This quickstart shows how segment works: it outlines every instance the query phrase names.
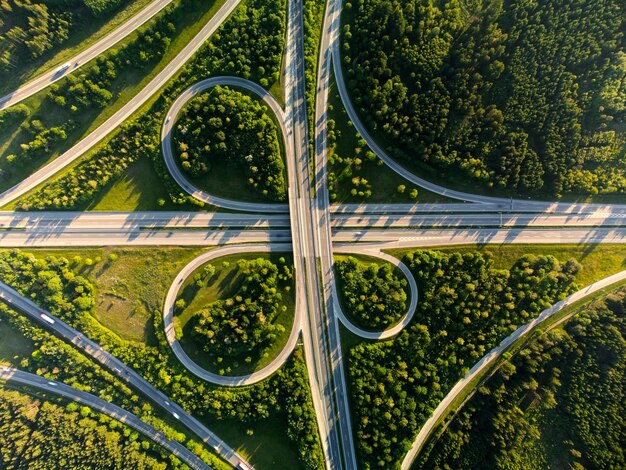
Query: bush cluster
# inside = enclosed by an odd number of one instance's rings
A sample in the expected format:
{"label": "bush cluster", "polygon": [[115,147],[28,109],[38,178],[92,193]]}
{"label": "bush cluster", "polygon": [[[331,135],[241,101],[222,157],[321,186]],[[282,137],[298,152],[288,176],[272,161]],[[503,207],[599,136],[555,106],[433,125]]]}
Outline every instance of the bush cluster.
{"label": "bush cluster", "polygon": [[275,201],[283,201],[286,197],[286,186],[284,178],[284,163],[282,158],[277,126],[270,116],[267,106],[246,94],[224,87],[217,87],[189,101],[176,122],[174,141],[175,152],[184,171],[195,178],[200,178],[210,172],[213,165],[223,165],[226,160],[235,162],[245,173],[249,183],[269,199]]}
{"label": "bush cluster", "polygon": [[349,351],[349,373],[353,393],[357,446],[363,468],[393,467],[401,461],[418,431],[447,392],[478,360],[518,327],[536,317],[541,311],[575,290],[574,277],[580,267],[574,259],[562,264],[552,256],[527,256],[520,258],[510,270],[496,270],[489,258],[475,252],[461,254],[417,250],[406,255],[404,259],[416,278],[421,293],[413,323],[391,342],[361,343]]}
{"label": "bush cluster", "polygon": [[[278,80],[285,26],[285,3],[266,0],[252,0],[249,4],[241,5],[208,42],[183,69],[177,80],[168,86],[148,111],[126,124],[111,139],[108,146],[93,153],[90,158],[74,168],[71,175],[65,175],[29,197],[18,202],[18,206],[26,210],[30,208],[57,208],[72,209],[92,198],[105,187],[105,183],[123,174],[129,164],[136,160],[136,155],[128,151],[112,153],[110,149],[129,147],[117,139],[125,141],[128,131],[137,141],[154,142],[160,134],[160,127],[165,114],[176,96],[191,84],[212,75],[219,73],[239,75],[256,81],[265,86]],[[184,193],[169,174],[163,160],[159,146],[148,146],[142,154],[153,160],[155,169],[170,195],[172,202],[179,204],[189,203],[203,205]],[[54,202],[63,198],[71,186],[81,198],[72,198],[58,207]],[[100,174],[96,168],[104,158],[109,162]],[[197,0],[183,0],[182,7],[192,5]]]}
{"label": "bush cluster", "polygon": [[[73,264],[66,259],[53,256],[41,259],[20,251],[0,252],[0,278],[24,295],[85,334],[141,374],[156,387],[173,397],[189,412],[201,419],[232,419],[240,423],[253,422],[277,415],[285,419],[287,433],[296,443],[301,459],[310,470],[324,466],[304,360],[300,351],[296,351],[284,367],[268,380],[250,387],[235,389],[228,389],[211,386],[192,375],[175,359],[164,335],[161,312],[154,312],[155,345],[125,341],[105,328],[91,316],[90,311],[95,302],[93,289],[88,281],[77,273],[81,266]],[[109,373],[80,354],[74,348],[35,326],[29,320],[0,304],[0,319],[7,319],[36,344],[36,351],[20,365],[24,369],[86,389],[109,401],[114,401],[135,414],[148,417],[151,422],[156,422],[151,406]],[[220,469],[222,464],[208,454],[198,443],[190,442],[189,447],[194,452],[204,454],[210,465]],[[186,442],[185,435],[161,426],[169,436]]]}
{"label": "bush cluster", "polygon": [[75,403],[71,403],[66,406],[33,398],[15,391],[1,389],[0,394],[0,461],[7,468],[25,468],[34,469],[59,468],[69,466],[73,468],[85,467],[96,468],[148,468],[165,470],[172,462],[158,446],[128,427],[119,422],[102,415],[96,415],[87,407],[80,407]]}
{"label": "bush cluster", "polygon": [[419,464],[420,468],[449,468],[468,469],[480,467],[497,468],[553,468],[561,465],[570,468],[623,468],[626,464],[624,449],[626,442],[626,426],[622,418],[626,393],[626,291],[622,289],[585,307],[561,329],[552,330],[523,348],[512,360],[505,362],[495,374],[469,401],[429,452],[424,453]]}
{"label": "bush cluster", "polygon": [[366,264],[353,257],[335,262],[335,268],[338,275],[338,283],[348,316],[356,320],[357,324],[371,330],[378,330],[386,328],[397,322],[406,312],[407,306],[407,281],[402,275],[398,276],[393,266],[388,263],[380,265],[374,263]]}
{"label": "bush cluster", "polygon": [[281,291],[285,283],[290,282],[293,276],[288,266],[283,266],[285,273],[280,273],[278,266],[266,259],[259,258],[254,260],[240,260],[237,264],[237,274],[242,280],[236,292],[230,298],[217,300],[194,314],[194,323],[193,332],[196,339],[207,353],[218,356],[237,357],[271,345],[278,334],[284,331],[284,327],[273,322],[281,311],[286,308],[282,303]]}
{"label": "bush cluster", "polygon": [[20,62],[38,58],[53,47],[61,44],[66,41],[73,26],[74,16],[71,12],[56,8],[51,8],[44,2],[38,2],[31,0],[5,0],[0,3],[0,74],[6,74],[19,65]]}

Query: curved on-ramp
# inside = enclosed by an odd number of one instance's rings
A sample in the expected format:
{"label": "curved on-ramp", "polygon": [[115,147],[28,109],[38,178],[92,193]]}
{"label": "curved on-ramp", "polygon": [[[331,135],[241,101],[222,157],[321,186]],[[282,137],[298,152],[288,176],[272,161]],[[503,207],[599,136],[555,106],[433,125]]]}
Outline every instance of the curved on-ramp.
{"label": "curved on-ramp", "polygon": [[165,412],[171,414],[184,426],[200,438],[202,442],[209,445],[226,461],[235,467],[240,461],[252,468],[246,460],[196,418],[188,413],[179,405],[154,386],[133,369],[86,336],[58,318],[48,311],[41,308],[28,298],[24,297],[14,289],[0,281],[0,300],[14,310],[23,314],[39,323],[43,327],[53,332],[60,338],[64,340],[106,368],[118,378],[144,395]]}
{"label": "curved on-ramp", "polygon": [[421,178],[405,168],[387,154],[383,148],[379,145],[359,118],[358,114],[351,101],[344,78],[339,44],[340,16],[343,0],[330,0],[327,9],[332,7],[334,18],[330,23],[331,27],[323,32],[329,39],[337,87],[344,107],[355,128],[363,138],[372,151],[392,170],[410,182],[433,193],[454,199],[470,202],[488,204],[498,204],[510,207],[510,210],[553,211],[567,211],[576,208],[614,210],[626,210],[626,204],[576,203],[543,201],[485,196],[449,189]]}
{"label": "curved on-ramp", "polygon": [[167,294],[163,309],[163,319],[166,338],[172,350],[180,362],[193,374],[208,382],[222,386],[238,386],[251,385],[267,378],[277,371],[286,361],[296,346],[301,329],[302,313],[300,306],[301,299],[297,298],[293,324],[289,338],[279,355],[263,368],[245,376],[223,376],[209,371],[200,366],[189,357],[183,349],[181,344],[176,338],[174,323],[174,312],[176,299],[184,281],[198,268],[208,262],[221,257],[233,254],[264,252],[284,252],[291,251],[292,247],[290,243],[276,243],[260,245],[242,245],[219,248],[204,253],[194,259],[183,268],[176,277]]}
{"label": "curved on-ramp", "polygon": [[173,155],[171,140],[176,118],[184,106],[197,95],[216,86],[229,86],[242,88],[259,96],[269,107],[273,111],[281,129],[285,151],[288,147],[286,117],[281,107],[271,94],[259,85],[246,79],[230,76],[220,76],[206,79],[196,83],[184,91],[175,101],[170,108],[162,127],[161,136],[161,149],[168,170],[179,186],[190,195],[203,202],[215,206],[233,210],[268,213],[287,212],[289,207],[285,204],[263,203],[253,203],[228,199],[212,195],[198,188],[188,181],[179,169]]}
{"label": "curved on-ramp", "polygon": [[11,368],[0,366],[0,380],[7,382],[35,388],[64,397],[74,402],[81,403],[126,425],[143,434],[148,438],[167,450],[194,469],[207,469],[211,468],[178,441],[170,440],[161,432],[128,411],[87,392],[76,389],[60,382],[48,380],[38,375]]}
{"label": "curved on-ramp", "polygon": [[[395,336],[401,332],[411,321],[416,311],[418,300],[418,291],[417,284],[413,275],[407,266],[400,260],[392,256],[375,249],[363,250],[359,250],[358,247],[343,246],[334,248],[334,252],[345,254],[357,254],[366,255],[382,259],[392,264],[402,271],[408,282],[410,290],[410,302],[406,314],[395,324],[391,327],[382,331],[375,332],[362,329],[352,323],[346,316],[341,307],[337,291],[334,294],[335,309],[340,320],[344,326],[352,333],[365,339],[372,340],[385,340]],[[336,284],[335,282],[332,289],[336,290]]]}
{"label": "curved on-ramp", "polygon": [[493,362],[497,359],[516,341],[527,334],[557,313],[590,295],[611,285],[626,279],[626,270],[625,270],[591,284],[567,297],[541,312],[539,316],[530,322],[520,327],[476,363],[472,368],[447,394],[434,411],[432,415],[421,428],[413,443],[411,448],[405,457],[401,465],[401,470],[409,470],[411,466],[426,440],[453,401],[464,392],[471,382]]}

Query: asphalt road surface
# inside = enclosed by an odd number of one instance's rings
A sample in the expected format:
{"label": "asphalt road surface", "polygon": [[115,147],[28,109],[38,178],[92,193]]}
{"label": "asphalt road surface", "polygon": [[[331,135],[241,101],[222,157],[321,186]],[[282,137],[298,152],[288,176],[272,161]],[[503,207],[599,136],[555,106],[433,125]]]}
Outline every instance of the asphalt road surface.
{"label": "asphalt road surface", "polygon": [[86,49],[64,62],[71,65],[62,71],[58,67],[45,73],[20,87],[16,90],[0,98],[0,110],[14,105],[40,91],[56,81],[67,76],[70,73],[75,71],[110,48],[133,32],[152,18],[168,5],[173,0],[154,0],[148,5],[124,23],[107,35]]}
{"label": "asphalt road surface", "polygon": [[291,117],[291,128],[295,146],[293,156],[295,161],[289,176],[289,184],[294,190],[294,196],[290,195],[290,214],[292,218],[292,230],[294,257],[298,262],[296,269],[296,279],[306,302],[304,306],[307,310],[306,319],[303,323],[303,340],[313,400],[327,468],[356,468],[356,463],[345,379],[342,366],[341,347],[338,336],[338,324],[332,308],[332,300],[328,296],[325,274],[317,266],[327,255],[321,241],[326,232],[328,221],[319,211],[318,203],[312,191],[309,151],[308,124],[305,95],[304,50],[302,6],[302,0],[289,0],[288,5],[288,20],[286,65],[287,115]]}
{"label": "asphalt road surface", "polygon": [[539,206],[531,205],[510,200],[502,203],[371,203],[331,205],[332,214],[344,213],[355,214],[400,214],[407,215],[419,213],[446,213],[451,212],[498,213],[517,212],[553,214],[578,214],[603,213],[621,215],[626,214],[626,205],[610,204],[566,203],[562,202],[548,203],[543,203]]}
{"label": "asphalt road surface", "polygon": [[175,125],[177,116],[187,103],[196,96],[215,86],[226,86],[242,88],[259,96],[274,113],[276,120],[280,126],[285,148],[288,148],[286,118],[283,111],[272,95],[259,85],[243,78],[227,76],[222,76],[206,79],[196,83],[183,92],[172,105],[169,110],[162,127],[161,138],[161,148],[167,168],[174,179],[182,189],[195,198],[208,204],[232,210],[267,213],[286,212],[289,207],[285,204],[263,203],[255,203],[228,199],[212,195],[196,187],[182,174],[176,163],[172,147],[172,130]]}
{"label": "asphalt road surface", "polygon": [[246,228],[250,230],[256,229],[283,228],[289,227],[289,217],[285,215],[275,215],[239,214],[224,212],[191,212],[161,211],[139,212],[109,212],[31,211],[29,212],[0,212],[0,230],[17,229],[23,229],[45,231],[65,229],[69,230],[90,229],[152,229],[165,228],[188,229],[209,229]]}
{"label": "asphalt road surface", "polygon": [[60,382],[48,380],[38,375],[11,368],[0,366],[0,381],[8,383],[37,389],[60,396],[89,407],[118,421],[138,431],[176,456],[193,469],[207,469],[211,468],[179,442],[168,439],[162,432],[158,431],[135,415],[111,403],[107,402],[96,396],[66,385]]}
{"label": "asphalt road surface", "polygon": [[291,234],[288,229],[282,230],[223,230],[175,229],[155,230],[128,228],[130,229],[76,229],[52,229],[16,230],[0,231],[0,247],[59,247],[140,246],[212,246],[242,243],[254,243],[291,242]]}
{"label": "asphalt road surface", "polygon": [[339,300],[339,296],[335,292],[334,299],[336,303],[335,310],[342,324],[352,333],[365,339],[372,340],[385,340],[393,337],[400,333],[411,321],[416,311],[418,300],[418,289],[417,284],[413,275],[409,269],[403,262],[392,256],[375,249],[369,250],[365,250],[359,249],[358,245],[352,245],[333,248],[335,253],[348,254],[361,254],[379,258],[397,267],[404,275],[408,283],[409,289],[409,305],[407,309],[407,313],[395,324],[383,331],[371,331],[365,330],[353,324],[346,316],[341,307]]}
{"label": "asphalt road surface", "polygon": [[[113,230],[133,231],[159,229],[189,229],[222,230],[241,228],[249,230],[283,229],[290,227],[289,215],[270,214],[262,215],[243,213],[211,212],[172,212],[168,211],[138,212],[45,212],[0,212],[0,232],[10,230],[23,230],[36,233],[54,233],[62,231]],[[596,212],[570,215],[566,214],[486,213],[471,214],[465,213],[390,215],[380,214],[347,214],[342,212],[333,216],[330,222],[332,229],[415,228],[479,228],[496,227],[509,228],[566,227],[570,228],[595,227],[626,227],[626,214]]]}
{"label": "asphalt road surface", "polygon": [[552,214],[500,213],[456,214],[452,213],[438,214],[383,215],[385,214],[356,216],[352,215],[334,215],[332,222],[333,228],[417,228],[494,227],[564,227],[571,228],[594,227],[626,227],[626,214],[619,214],[595,212],[586,214]]}
{"label": "asphalt road surface", "polygon": [[267,378],[277,371],[287,360],[296,346],[301,329],[303,311],[296,309],[294,313],[294,322],[288,340],[279,354],[267,365],[251,374],[243,376],[226,376],[213,373],[200,366],[188,356],[177,339],[174,324],[174,317],[175,303],[179,292],[184,282],[196,269],[213,260],[227,255],[247,253],[292,252],[291,244],[281,244],[242,245],[218,248],[202,254],[194,259],[183,268],[175,278],[167,294],[163,308],[163,321],[166,338],[176,357],[188,370],[203,380],[222,386],[238,386],[251,385]]}
{"label": "asphalt road surface", "polygon": [[[511,210],[523,211],[528,210],[535,210],[546,212],[553,210],[565,211],[568,207],[578,205],[574,203],[558,203],[546,201],[536,201],[477,195],[446,188],[428,181],[415,175],[403,167],[387,154],[383,148],[379,146],[374,138],[360,119],[357,112],[352,103],[349,95],[343,74],[340,47],[339,35],[340,21],[333,21],[331,25],[333,29],[329,34],[330,47],[332,51],[334,69],[337,86],[344,107],[357,132],[362,136],[371,150],[392,170],[410,182],[433,193],[454,199],[477,203],[511,205]],[[327,10],[341,11],[343,0],[328,0]],[[607,205],[603,204],[584,204],[584,205],[597,208],[609,206],[626,209],[626,204]]]}
{"label": "asphalt road surface", "polygon": [[[553,227],[549,228],[486,228],[430,229],[342,229],[332,231],[332,243],[355,244],[355,252],[372,249],[388,249],[408,247],[430,247],[475,244],[535,243],[540,244],[626,244],[626,228],[602,228],[582,229]],[[64,229],[35,229],[0,230],[0,247],[67,247],[132,246],[205,246],[230,245],[244,243],[291,243],[293,232],[287,229],[256,230],[164,229],[110,229],[88,228]]]}
{"label": "asphalt road surface", "polygon": [[388,249],[420,247],[434,247],[475,244],[577,244],[626,244],[626,229],[562,229],[558,228],[544,229],[495,229],[403,229],[369,230],[364,231],[344,230],[335,233],[333,239],[335,243],[364,243],[361,249],[368,250],[368,242],[373,247],[381,250]]}
{"label": "asphalt road surface", "polygon": [[[36,321],[108,369],[121,380],[127,383],[140,392],[167,413],[171,414],[175,418],[178,414],[178,420],[205,443],[211,446],[218,455],[233,466],[246,461],[223,441],[200,422],[172,400],[153,386],[131,368],[80,332],[74,329],[31,301],[25,298],[12,288],[0,281],[0,300],[16,311],[21,313]],[[48,322],[42,315],[48,316]]]}
{"label": "asphalt road surface", "polygon": [[[342,0],[328,0],[322,32],[316,98],[315,153],[310,163],[304,72],[302,0],[289,0],[285,66],[285,111],[259,86],[235,77],[215,77],[192,86],[177,99],[164,121],[162,136],[165,161],[177,182],[190,194],[210,204],[236,210],[257,212],[262,214],[184,213],[110,213],[98,214],[56,213],[0,214],[0,246],[202,246],[247,243],[289,244],[293,247],[298,317],[284,351],[266,368],[252,376],[232,378],[221,385],[241,385],[265,378],[281,365],[301,330],[309,378],[327,468],[357,468],[338,322],[345,319],[338,304],[332,254],[334,249],[370,254],[393,248],[495,243],[589,244],[594,243],[626,243],[626,204],[588,204],[534,201],[489,197],[450,190],[417,177],[390,158],[367,131],[351,103],[341,69],[338,31]],[[285,140],[288,180],[289,204],[255,204],[215,197],[192,186],[180,173],[173,160],[170,138],[176,115],[192,96],[218,84],[241,87],[260,95],[275,113]],[[337,206],[329,205],[327,167],[327,114],[331,64],[334,68],[338,88],[348,115],[371,149],[394,171],[423,189],[468,203],[441,204],[353,204]],[[45,181],[90,150],[162,88],[235,9],[241,0],[228,0],[193,39],[144,89],[97,129],[65,153],[12,188],[0,194],[0,206],[15,200]],[[35,319],[95,359],[167,411],[180,416],[179,420],[235,467],[242,459],[230,447],[124,364],[78,332],[56,319],[51,323],[42,321],[40,309],[0,282],[0,297],[8,304]],[[52,77],[43,76],[39,85],[32,81],[0,104],[0,108],[48,85]],[[395,334],[410,321],[417,299],[417,287],[407,315],[391,332],[368,333],[379,339]],[[132,21],[145,21],[170,2],[155,1]],[[429,431],[426,426],[416,440],[415,453],[407,456],[409,466]],[[174,297],[188,270],[182,270],[167,298]],[[208,376],[187,360],[188,369],[207,380],[217,378]],[[135,23],[129,22],[117,34],[128,34]],[[102,40],[92,47],[111,47]],[[172,324],[165,328],[169,338],[173,333]],[[77,59],[81,64],[90,59],[85,55]],[[175,353],[185,360],[172,342]],[[250,249],[250,244],[235,250]]]}

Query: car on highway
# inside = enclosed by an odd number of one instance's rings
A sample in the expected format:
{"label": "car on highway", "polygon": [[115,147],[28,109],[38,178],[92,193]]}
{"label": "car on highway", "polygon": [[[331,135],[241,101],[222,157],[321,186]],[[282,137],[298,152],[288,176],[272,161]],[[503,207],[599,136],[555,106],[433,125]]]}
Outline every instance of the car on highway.
{"label": "car on highway", "polygon": [[41,311],[39,315],[41,319],[50,324],[54,324],[55,322],[53,319],[44,313],[42,312]]}
{"label": "car on highway", "polygon": [[68,62],[56,69],[56,72],[57,74],[62,73],[68,69],[70,68],[71,64],[72,63]]}
{"label": "car on highway", "polygon": [[179,418],[180,420],[180,416],[175,412],[172,413],[172,414],[174,418],[178,420]]}

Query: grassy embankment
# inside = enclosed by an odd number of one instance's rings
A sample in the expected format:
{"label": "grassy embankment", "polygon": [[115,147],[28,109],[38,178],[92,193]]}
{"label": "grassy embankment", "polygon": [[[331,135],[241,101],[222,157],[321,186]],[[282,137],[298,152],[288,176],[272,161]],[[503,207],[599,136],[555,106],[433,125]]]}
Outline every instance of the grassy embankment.
{"label": "grassy embankment", "polygon": [[[9,188],[54,160],[65,151],[87,136],[128,102],[156,76],[190,41],[210,19],[224,2],[224,0],[215,0],[208,2],[201,2],[202,10],[178,9],[172,19],[176,32],[167,50],[158,62],[141,67],[128,66],[119,71],[111,89],[113,100],[103,109],[90,108],[80,114],[80,119],[69,110],[63,110],[46,98],[49,91],[45,89],[23,101],[31,111],[31,118],[40,119],[45,127],[54,127],[73,119],[76,123],[76,128],[67,134],[67,139],[52,146],[46,157],[8,167],[6,157],[17,151],[19,147],[27,138],[23,130],[13,127],[0,132],[0,168],[10,169],[0,181],[0,191]],[[162,184],[153,169],[137,165],[137,168],[132,168],[128,171],[143,172],[142,178],[146,178],[146,186],[153,193],[163,193]],[[129,205],[139,202],[131,195],[137,192],[138,186],[133,184],[137,179],[122,177],[121,188],[115,191],[124,193],[121,198]],[[114,134],[110,134],[92,149],[73,163],[52,177],[55,179],[69,172],[78,163],[105,145]],[[156,19],[152,19],[143,26],[115,46],[120,49],[134,40],[140,32],[146,30]],[[135,114],[140,113],[158,97],[157,93]],[[38,191],[46,182],[24,195],[27,196]],[[16,204],[10,203],[7,208],[14,209]],[[166,208],[173,208],[168,206],[169,198],[166,198]],[[124,186],[130,189],[124,191]]]}
{"label": "grassy embankment", "polygon": [[[106,35],[122,25],[150,4],[152,0],[125,0],[116,10],[107,15],[96,17],[89,15],[88,21],[80,21],[76,24],[69,37],[64,43],[47,51],[39,58],[27,61],[20,61],[10,75],[4,77],[0,85],[0,95],[13,91],[27,82],[57,67],[91,46]],[[83,10],[83,15],[89,14]]]}

